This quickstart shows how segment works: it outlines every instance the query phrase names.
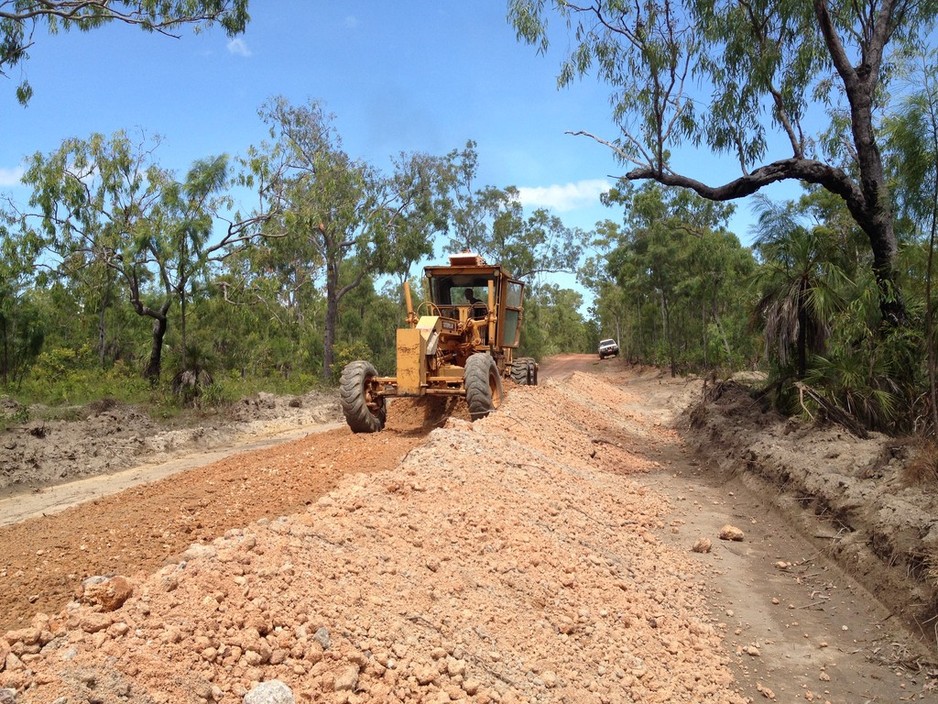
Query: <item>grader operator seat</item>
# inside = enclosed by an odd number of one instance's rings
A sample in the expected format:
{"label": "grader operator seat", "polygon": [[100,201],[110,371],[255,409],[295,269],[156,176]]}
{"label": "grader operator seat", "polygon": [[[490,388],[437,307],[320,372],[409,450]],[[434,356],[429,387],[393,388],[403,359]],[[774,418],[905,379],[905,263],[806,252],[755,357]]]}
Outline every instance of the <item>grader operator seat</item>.
{"label": "grader operator seat", "polygon": [[488,331],[483,322],[487,320],[489,312],[486,300],[489,294],[490,279],[484,277],[455,275],[434,277],[430,280],[430,300],[442,316],[456,320],[465,326],[472,320],[482,339],[484,344],[488,344]]}
{"label": "grader operator seat", "polygon": [[466,301],[469,305],[468,318],[476,320],[484,320],[488,313],[486,304],[475,296],[472,288],[466,288],[464,294]]}

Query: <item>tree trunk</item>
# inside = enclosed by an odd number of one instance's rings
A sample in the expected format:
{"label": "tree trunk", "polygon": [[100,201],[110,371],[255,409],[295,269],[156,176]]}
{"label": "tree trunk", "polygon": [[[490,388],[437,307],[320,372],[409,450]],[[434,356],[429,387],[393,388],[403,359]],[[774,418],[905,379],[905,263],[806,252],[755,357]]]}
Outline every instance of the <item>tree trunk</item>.
{"label": "tree trunk", "polygon": [[327,263],[326,272],[326,308],[324,334],[323,365],[322,376],[324,381],[328,383],[332,380],[332,367],[334,363],[334,347],[338,315],[338,288],[339,269],[338,262]]}
{"label": "tree trunk", "polygon": [[185,281],[183,281],[180,288],[180,319],[179,323],[180,329],[180,345],[182,354],[183,368],[187,368],[191,365],[195,366],[196,360],[190,360],[187,348],[186,331],[186,316],[187,300],[185,290]]}
{"label": "tree trunk", "polygon": [[638,343],[638,347],[640,358],[643,362],[646,355],[646,345],[644,331],[644,324],[642,312],[643,301],[640,300],[636,308],[637,317]]}
{"label": "tree trunk", "polygon": [[718,312],[717,302],[714,297],[712,309],[712,316],[715,322],[715,324],[720,335],[727,358],[727,363],[731,362],[732,358],[732,349],[729,342],[723,325]]}
{"label": "tree trunk", "polygon": [[[933,208],[927,261],[926,284],[925,340],[927,348],[929,393],[934,436],[938,434],[938,392],[936,392],[936,351],[933,337],[934,333],[934,305],[932,299],[932,282],[934,254],[938,213],[938,207]],[[938,194],[938,178],[936,178],[936,194]]]}
{"label": "tree trunk", "polygon": [[99,366],[103,369],[106,363],[107,331],[106,324],[106,314],[110,304],[110,284],[106,285],[100,303],[98,322],[98,350]]}
{"label": "tree trunk", "polygon": [[150,358],[144,373],[144,378],[149,380],[150,384],[154,386],[159,382],[161,371],[161,360],[163,344],[167,328],[167,317],[165,313],[160,314],[153,314],[153,324],[151,338],[151,351]]}
{"label": "tree trunk", "polygon": [[[926,289],[925,337],[928,361],[929,392],[933,427],[932,431],[933,435],[938,435],[938,391],[936,391],[936,353],[934,339],[934,306],[932,298],[932,283],[935,245],[938,228],[938,168],[935,168],[932,195],[931,224],[929,238],[926,277]],[[938,117],[935,110],[935,103],[930,100],[929,111],[933,154],[938,158]]]}
{"label": "tree trunk", "polygon": [[670,313],[668,303],[663,292],[661,298],[662,303],[663,321],[663,328],[668,351],[669,362],[671,377],[676,377],[676,368],[670,322]]}
{"label": "tree trunk", "polygon": [[892,33],[888,29],[894,14],[902,12],[895,4],[887,2],[868,28],[868,35],[860,43],[863,50],[860,64],[854,67],[839,37],[830,11],[828,0],[814,0],[814,10],[818,25],[831,57],[834,68],[842,80],[849,107],[851,129],[858,167],[860,199],[848,197],[845,201],[853,217],[868,236],[873,254],[873,270],[878,287],[882,321],[893,327],[904,326],[908,322],[905,307],[899,291],[896,263],[898,249],[894,226],[894,217],[880,151],[877,145],[873,117],[874,95],[878,87],[885,46]]}
{"label": "tree trunk", "polygon": [[0,314],[0,327],[2,327],[2,358],[0,358],[0,371],[5,385],[9,382],[10,363],[9,356],[9,342],[8,327],[6,317]]}

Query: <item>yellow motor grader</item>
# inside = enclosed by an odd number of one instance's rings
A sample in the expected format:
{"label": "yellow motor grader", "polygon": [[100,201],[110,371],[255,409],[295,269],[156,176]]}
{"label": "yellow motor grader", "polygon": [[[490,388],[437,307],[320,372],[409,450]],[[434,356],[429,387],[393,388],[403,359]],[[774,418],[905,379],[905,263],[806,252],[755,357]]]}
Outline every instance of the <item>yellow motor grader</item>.
{"label": "yellow motor grader", "polygon": [[430,299],[414,308],[409,284],[404,285],[408,327],[397,329],[397,376],[380,377],[371,362],[360,360],[351,362],[344,368],[340,383],[341,404],[347,422],[353,432],[377,432],[385,426],[388,397],[465,397],[472,420],[487,415],[498,407],[503,395],[503,376],[523,385],[537,384],[538,364],[530,357],[514,358],[513,353],[519,344],[523,315],[523,283],[514,279],[503,267],[486,264],[476,253],[451,255],[449,265],[429,266],[425,268]]}

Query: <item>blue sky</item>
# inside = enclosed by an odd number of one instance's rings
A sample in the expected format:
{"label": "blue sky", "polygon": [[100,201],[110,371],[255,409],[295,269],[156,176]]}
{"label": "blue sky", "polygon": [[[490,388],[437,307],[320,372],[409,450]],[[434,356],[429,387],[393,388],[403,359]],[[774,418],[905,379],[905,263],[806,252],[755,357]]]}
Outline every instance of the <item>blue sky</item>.
{"label": "blue sky", "polygon": [[[26,109],[16,103],[14,89],[22,76],[19,66],[1,83],[5,139],[0,144],[0,193],[22,202],[30,194],[15,182],[25,156],[55,149],[65,138],[128,129],[162,136],[157,161],[181,175],[194,160],[219,153],[240,154],[266,136],[256,110],[271,96],[282,95],[296,105],[315,97],[334,115],[346,152],[380,166],[399,152],[419,151],[442,154],[476,140],[479,153],[479,185],[519,186],[526,205],[551,207],[567,225],[589,230],[602,218],[621,219],[621,212],[600,206],[597,195],[625,168],[617,164],[608,148],[587,138],[567,135],[565,131],[582,129],[610,138],[616,136],[609,118],[608,87],[587,79],[561,91],[555,86],[559,63],[573,41],[560,31],[546,57],[518,40],[507,22],[505,1],[461,2],[438,0],[321,2],[313,0],[253,0],[248,32],[233,41],[216,28],[197,35],[186,29],[176,40],[117,24],[90,32],[50,36],[40,33],[22,70],[36,92]],[[699,178],[734,177],[734,164],[708,154],[682,156]],[[744,241],[751,216],[744,202],[730,225]]]}

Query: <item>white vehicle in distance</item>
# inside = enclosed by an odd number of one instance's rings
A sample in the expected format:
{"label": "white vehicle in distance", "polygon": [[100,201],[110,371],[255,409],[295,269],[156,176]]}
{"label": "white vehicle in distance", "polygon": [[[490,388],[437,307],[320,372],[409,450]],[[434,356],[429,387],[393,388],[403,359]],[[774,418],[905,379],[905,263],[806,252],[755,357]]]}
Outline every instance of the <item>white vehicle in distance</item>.
{"label": "white vehicle in distance", "polygon": [[604,339],[599,342],[598,349],[598,355],[601,360],[608,356],[617,356],[619,352],[619,347],[617,342],[613,339]]}

